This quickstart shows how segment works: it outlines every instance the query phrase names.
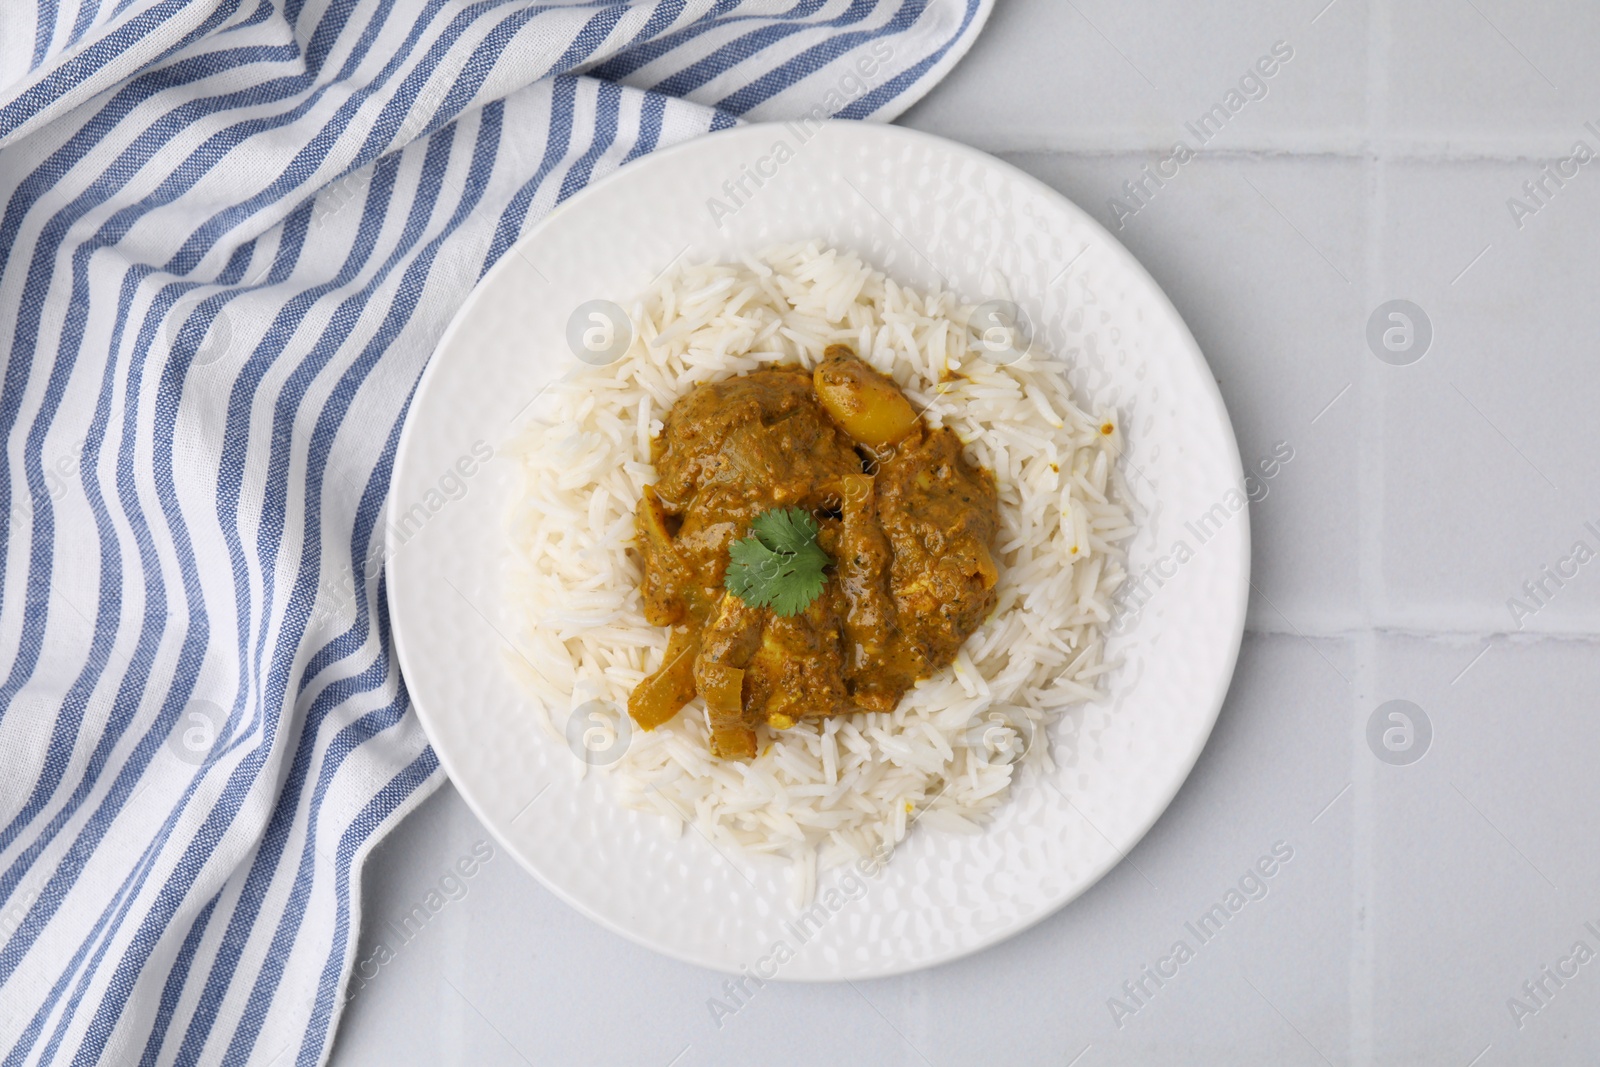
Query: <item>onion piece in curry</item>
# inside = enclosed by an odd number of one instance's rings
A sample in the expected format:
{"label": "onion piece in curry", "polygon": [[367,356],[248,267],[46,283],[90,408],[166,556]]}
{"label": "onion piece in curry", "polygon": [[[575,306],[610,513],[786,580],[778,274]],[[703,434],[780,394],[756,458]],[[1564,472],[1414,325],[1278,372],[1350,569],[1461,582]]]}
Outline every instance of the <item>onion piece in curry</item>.
{"label": "onion piece in curry", "polygon": [[[894,383],[858,358],[847,345],[830,345],[814,372],[783,365],[697,386],[674,403],[650,449],[659,480],[645,489],[637,511],[637,546],[643,561],[641,589],[647,622],[671,628],[664,665],[634,688],[629,713],[644,730],[666,724],[697,695],[705,697],[712,752],[723,759],[755,756],[757,725],[786,730],[797,723],[859,711],[890,712],[909,688],[952,663],[964,641],[982,624],[996,602],[997,571],[992,549],[999,522],[993,473],[967,459],[954,432],[926,425]],[[724,586],[730,548],[765,511],[789,507],[807,509],[818,521],[817,541],[831,559],[822,593],[794,616],[747,604]]]}

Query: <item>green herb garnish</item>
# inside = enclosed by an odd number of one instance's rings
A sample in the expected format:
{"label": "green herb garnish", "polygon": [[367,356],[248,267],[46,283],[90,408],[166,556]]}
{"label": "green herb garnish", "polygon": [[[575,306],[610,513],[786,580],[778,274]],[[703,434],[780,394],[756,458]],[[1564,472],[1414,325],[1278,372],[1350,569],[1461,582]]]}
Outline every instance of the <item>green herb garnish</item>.
{"label": "green herb garnish", "polygon": [[817,543],[819,527],[814,517],[802,508],[789,507],[765,511],[755,519],[748,536],[731,544],[729,548],[730,561],[724,580],[725,588],[752,608],[770,607],[778,615],[787,617],[800,614],[822,593],[825,583],[824,568],[832,561]]}

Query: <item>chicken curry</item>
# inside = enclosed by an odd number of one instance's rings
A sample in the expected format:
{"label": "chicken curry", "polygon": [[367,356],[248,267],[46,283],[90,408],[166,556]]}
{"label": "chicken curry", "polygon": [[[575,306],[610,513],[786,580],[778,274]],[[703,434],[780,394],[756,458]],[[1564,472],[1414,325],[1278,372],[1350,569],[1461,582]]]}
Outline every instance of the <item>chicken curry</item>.
{"label": "chicken curry", "polygon": [[723,759],[754,756],[758,724],[786,730],[799,722],[859,711],[891,711],[909,688],[953,662],[962,643],[980,626],[996,602],[997,572],[992,547],[999,523],[994,475],[966,458],[954,432],[926,425],[897,386],[842,345],[831,345],[814,372],[783,365],[696,386],[674,404],[651,448],[658,481],[645,489],[636,514],[644,613],[650,624],[671,627],[664,665],[638,685],[629,699],[630,716],[646,730],[667,722],[698,694],[705,699],[713,753]]}

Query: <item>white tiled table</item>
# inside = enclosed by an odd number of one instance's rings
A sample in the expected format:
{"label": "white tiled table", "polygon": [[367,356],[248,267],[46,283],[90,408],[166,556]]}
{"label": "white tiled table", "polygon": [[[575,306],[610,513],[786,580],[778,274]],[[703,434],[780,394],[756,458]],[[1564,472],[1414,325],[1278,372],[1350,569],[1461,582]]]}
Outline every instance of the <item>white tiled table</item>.
{"label": "white tiled table", "polygon": [[[996,153],[1050,183],[1116,229],[1112,198],[1280,40],[1295,53],[1251,101],[1117,232],[1172,297],[1213,365],[1248,463],[1286,441],[1295,455],[1252,511],[1255,587],[1243,653],[1219,726],[1187,785],[1131,858],[1075,903],[1026,934],[968,960],[898,979],[827,986],[770,986],[719,1030],[706,1007],[723,976],[659,957],[589,923],[499,854],[351,1000],[332,1061],[336,1064],[1048,1064],[1578,1064],[1600,1059],[1600,957],[1584,965],[1518,1027],[1507,1001],[1583,942],[1600,954],[1600,821],[1600,560],[1584,567],[1531,616],[1515,620],[1506,601],[1560,560],[1600,517],[1600,299],[1600,160],[1583,167],[1519,228],[1505,202],[1581,139],[1598,152],[1600,4],[1482,0],[1121,3],[1110,0],[1004,0],[965,62],[903,121]],[[381,845],[367,872],[363,952],[485,834],[448,785]],[[1108,1004],[1279,840],[1295,852],[1254,901],[1132,1014],[1115,1021]],[[1381,363],[1364,339],[1370,313],[1395,297],[1422,306],[1435,332],[1428,354],[1408,367]],[[1407,767],[1379,762],[1365,740],[1372,710],[1397,697],[1417,703],[1434,726],[1427,757]]]}

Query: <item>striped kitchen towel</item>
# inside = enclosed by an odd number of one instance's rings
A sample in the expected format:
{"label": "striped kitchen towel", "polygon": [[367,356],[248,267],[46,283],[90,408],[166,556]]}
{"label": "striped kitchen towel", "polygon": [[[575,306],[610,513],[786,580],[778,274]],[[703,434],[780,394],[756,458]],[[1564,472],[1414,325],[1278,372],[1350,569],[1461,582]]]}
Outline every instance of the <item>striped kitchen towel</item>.
{"label": "striped kitchen towel", "polygon": [[414,385],[442,331],[474,283],[528,226],[573,192],[649,151],[744,120],[815,113],[887,121],[948,72],[983,24],[990,0],[106,0],[6,0],[0,3],[0,430],[5,446],[0,553],[0,1064],[318,1064],[328,1056],[357,942],[361,862],[378,839],[442,780],[392,657],[381,568],[374,568],[396,443]]}

